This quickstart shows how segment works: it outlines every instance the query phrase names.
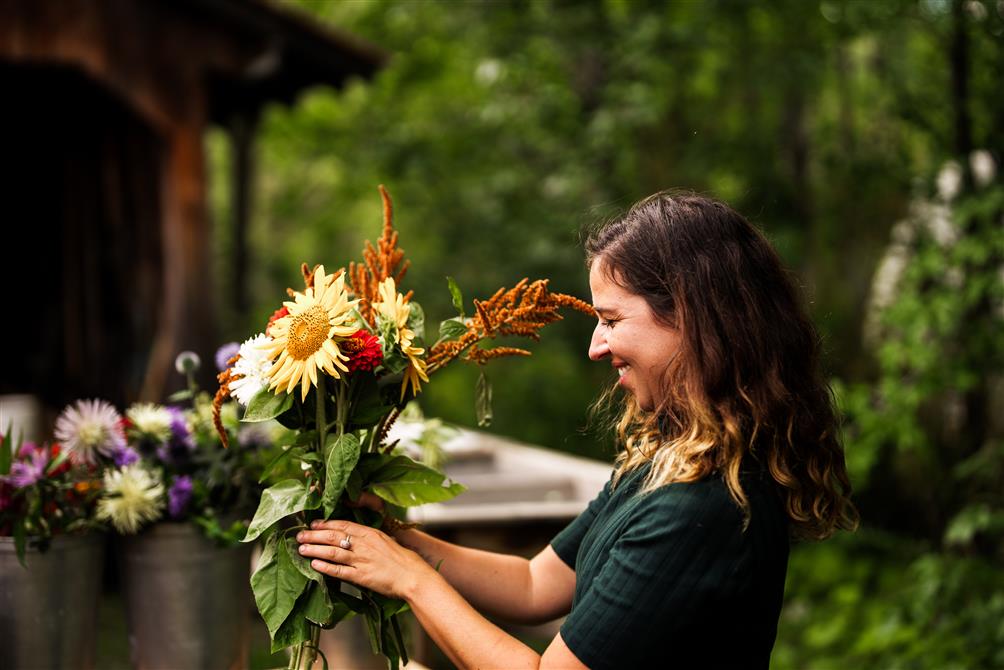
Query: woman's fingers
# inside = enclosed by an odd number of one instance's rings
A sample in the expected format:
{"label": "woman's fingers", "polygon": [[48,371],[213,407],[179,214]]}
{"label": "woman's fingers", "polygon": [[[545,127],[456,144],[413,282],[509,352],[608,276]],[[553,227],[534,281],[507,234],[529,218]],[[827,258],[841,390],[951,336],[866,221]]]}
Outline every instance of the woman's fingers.
{"label": "woman's fingers", "polygon": [[311,566],[319,572],[328,576],[345,580],[355,583],[353,576],[356,571],[353,567],[348,565],[328,562],[316,559],[311,561]]}
{"label": "woman's fingers", "polygon": [[327,544],[307,544],[300,544],[299,551],[302,556],[343,564],[350,564],[352,559],[352,552],[337,546],[331,546]]}
{"label": "woman's fingers", "polygon": [[338,530],[316,530],[312,531],[302,531],[297,534],[296,539],[300,544],[321,544],[339,546],[346,537],[350,537],[350,542],[354,543],[361,539],[363,535],[355,535],[350,532]]}

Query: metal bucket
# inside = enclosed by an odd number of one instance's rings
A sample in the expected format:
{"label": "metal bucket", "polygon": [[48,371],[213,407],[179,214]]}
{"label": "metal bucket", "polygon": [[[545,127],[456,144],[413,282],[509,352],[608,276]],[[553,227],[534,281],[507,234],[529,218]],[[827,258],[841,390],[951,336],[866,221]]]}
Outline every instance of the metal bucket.
{"label": "metal bucket", "polygon": [[26,553],[27,570],[21,566],[16,556],[13,538],[0,536],[0,668],[15,670],[34,668],[61,669],[89,669],[94,667],[98,605],[101,592],[104,549],[104,536],[99,534],[55,537],[48,550],[43,553],[31,548]]}
{"label": "metal bucket", "polygon": [[158,523],[139,535],[120,538],[131,661],[137,670],[200,670],[239,669],[248,667],[250,592],[250,546],[244,545],[232,548],[220,548],[205,538],[193,524],[173,523]]}

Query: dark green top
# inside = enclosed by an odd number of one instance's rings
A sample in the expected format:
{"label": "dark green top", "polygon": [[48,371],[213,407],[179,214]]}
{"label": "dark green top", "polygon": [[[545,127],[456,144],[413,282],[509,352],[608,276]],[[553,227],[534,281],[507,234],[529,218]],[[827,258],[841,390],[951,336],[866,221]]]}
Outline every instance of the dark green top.
{"label": "dark green top", "polygon": [[789,547],[787,518],[769,475],[757,471],[744,474],[740,479],[751,506],[750,524],[744,532],[742,514],[718,474],[693,483],[671,483],[645,495],[635,494],[648,469],[647,465],[622,478],[612,491],[610,481],[582,514],[550,542],[558,556],[577,572],[572,610],[560,630],[563,640],[580,661],[593,670],[635,668],[767,668],[781,609]]}

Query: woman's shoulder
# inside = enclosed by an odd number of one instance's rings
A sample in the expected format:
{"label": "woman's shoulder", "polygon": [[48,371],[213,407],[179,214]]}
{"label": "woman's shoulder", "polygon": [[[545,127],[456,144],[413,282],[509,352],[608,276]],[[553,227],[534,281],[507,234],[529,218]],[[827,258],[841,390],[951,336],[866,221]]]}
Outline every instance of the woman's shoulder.
{"label": "woman's shoulder", "polygon": [[[703,478],[692,482],[676,482],[660,486],[646,493],[640,493],[634,512],[636,517],[648,519],[657,524],[668,517],[692,519],[699,523],[724,522],[732,523],[745,521],[743,511],[731,494],[724,478],[718,473],[711,473]],[[753,514],[762,513],[772,514],[778,510],[774,483],[766,472],[750,471],[741,474],[741,484]]]}

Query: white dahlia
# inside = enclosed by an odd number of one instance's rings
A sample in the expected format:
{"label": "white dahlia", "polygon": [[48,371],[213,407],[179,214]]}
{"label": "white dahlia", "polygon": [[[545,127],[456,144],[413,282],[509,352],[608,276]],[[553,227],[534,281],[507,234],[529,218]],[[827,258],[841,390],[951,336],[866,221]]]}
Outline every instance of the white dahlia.
{"label": "white dahlia", "polygon": [[76,460],[89,464],[95,464],[97,460],[96,455],[101,454],[110,458],[127,446],[120,425],[121,417],[112,405],[104,400],[79,400],[74,404],[67,406],[57,419],[53,436]]}
{"label": "white dahlia", "polygon": [[97,518],[110,521],[117,531],[124,534],[135,534],[143,524],[157,520],[161,516],[164,506],[164,487],[157,476],[138,463],[117,469],[106,471],[104,475],[104,491],[98,505],[96,514]]}
{"label": "white dahlia", "polygon": [[231,379],[228,384],[231,395],[243,406],[247,406],[251,399],[263,388],[269,384],[269,371],[272,365],[269,351],[272,340],[268,335],[262,333],[245,341],[239,348],[239,357],[232,369],[232,375],[241,375],[236,379]]}

